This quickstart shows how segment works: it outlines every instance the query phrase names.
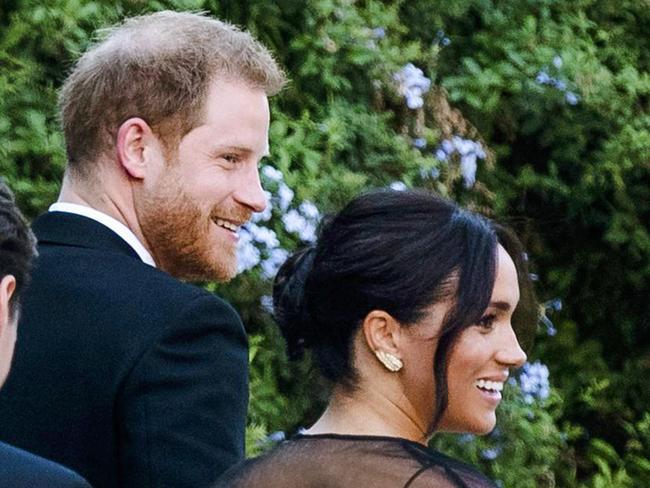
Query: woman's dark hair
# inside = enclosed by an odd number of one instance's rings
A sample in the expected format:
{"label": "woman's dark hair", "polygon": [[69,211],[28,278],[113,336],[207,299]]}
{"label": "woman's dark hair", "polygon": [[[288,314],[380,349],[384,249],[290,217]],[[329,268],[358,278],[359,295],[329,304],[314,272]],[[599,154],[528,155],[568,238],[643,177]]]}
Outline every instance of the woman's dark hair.
{"label": "woman's dark hair", "polygon": [[518,271],[521,293],[518,309],[533,310],[525,313],[515,311],[516,316],[531,321],[527,324],[513,322],[519,335],[536,326],[536,307],[521,247],[513,234],[482,216],[460,208],[452,202],[422,191],[380,190],[361,195],[353,200],[338,214],[322,225],[317,245],[297,252],[281,267],[275,280],[273,294],[276,319],[286,340],[290,357],[299,356],[304,347],[312,350],[319,369],[326,378],[338,384],[355,385],[355,373],[352,367],[352,341],[364,318],[371,310],[384,310],[405,326],[415,324],[424,317],[429,306],[453,295],[454,303],[443,324],[434,359],[436,391],[436,408],[431,428],[435,427],[447,407],[447,359],[459,334],[480,319],[489,303],[494,285],[497,262],[497,244],[501,243],[511,256]]}
{"label": "woman's dark hair", "polygon": [[13,275],[16,280],[16,286],[10,301],[12,316],[16,312],[21,294],[29,280],[33,260],[36,253],[36,240],[17,206],[16,206],[12,192],[0,177],[0,279],[7,275]]}

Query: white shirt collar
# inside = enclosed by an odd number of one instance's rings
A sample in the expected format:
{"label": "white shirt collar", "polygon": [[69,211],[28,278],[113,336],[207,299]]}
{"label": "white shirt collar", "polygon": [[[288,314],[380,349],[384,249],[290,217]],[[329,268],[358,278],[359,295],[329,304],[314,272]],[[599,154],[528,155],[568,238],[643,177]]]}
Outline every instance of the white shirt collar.
{"label": "white shirt collar", "polygon": [[65,212],[80,215],[91,219],[107,227],[114,232],[133,248],[143,262],[151,266],[156,267],[155,263],[151,255],[130,229],[126,226],[114,218],[106,214],[88,206],[64,202],[56,202],[49,207],[49,212]]}

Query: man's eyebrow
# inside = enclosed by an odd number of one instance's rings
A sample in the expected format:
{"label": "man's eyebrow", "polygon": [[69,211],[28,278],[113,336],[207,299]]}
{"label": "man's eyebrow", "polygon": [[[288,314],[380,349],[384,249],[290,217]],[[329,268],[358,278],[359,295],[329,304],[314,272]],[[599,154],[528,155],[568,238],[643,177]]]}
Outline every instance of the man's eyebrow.
{"label": "man's eyebrow", "polygon": [[[233,145],[228,145],[226,146],[219,146],[215,149],[220,152],[223,151],[229,151],[241,153],[246,154],[250,154],[254,152],[248,147]],[[261,156],[263,158],[271,156],[269,150],[267,146]]]}
{"label": "man's eyebrow", "polygon": [[218,146],[216,149],[219,151],[229,151],[236,152],[245,153],[247,154],[252,152],[253,151],[249,148],[243,146],[231,145],[227,145],[225,146]]}

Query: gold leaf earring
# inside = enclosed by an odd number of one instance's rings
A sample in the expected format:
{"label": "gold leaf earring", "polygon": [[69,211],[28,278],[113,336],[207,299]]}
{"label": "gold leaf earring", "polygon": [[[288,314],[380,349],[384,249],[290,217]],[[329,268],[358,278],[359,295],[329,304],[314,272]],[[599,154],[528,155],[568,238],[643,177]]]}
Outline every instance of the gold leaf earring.
{"label": "gold leaf earring", "polygon": [[388,370],[392,372],[396,372],[400,370],[403,366],[403,362],[399,358],[392,354],[381,350],[376,350],[375,354],[378,359]]}

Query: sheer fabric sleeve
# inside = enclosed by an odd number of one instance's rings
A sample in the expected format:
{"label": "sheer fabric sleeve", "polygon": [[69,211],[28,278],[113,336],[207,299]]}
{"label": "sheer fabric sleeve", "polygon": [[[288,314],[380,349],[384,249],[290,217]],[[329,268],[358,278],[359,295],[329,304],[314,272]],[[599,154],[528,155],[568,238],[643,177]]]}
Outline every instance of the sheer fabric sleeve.
{"label": "sheer fabric sleeve", "polygon": [[358,488],[362,487],[389,488],[497,488],[490,480],[471,467],[406,439],[365,436],[341,436],[330,434],[315,436],[300,436],[281,444],[269,454],[249,461],[228,471],[215,487],[222,488]]}

